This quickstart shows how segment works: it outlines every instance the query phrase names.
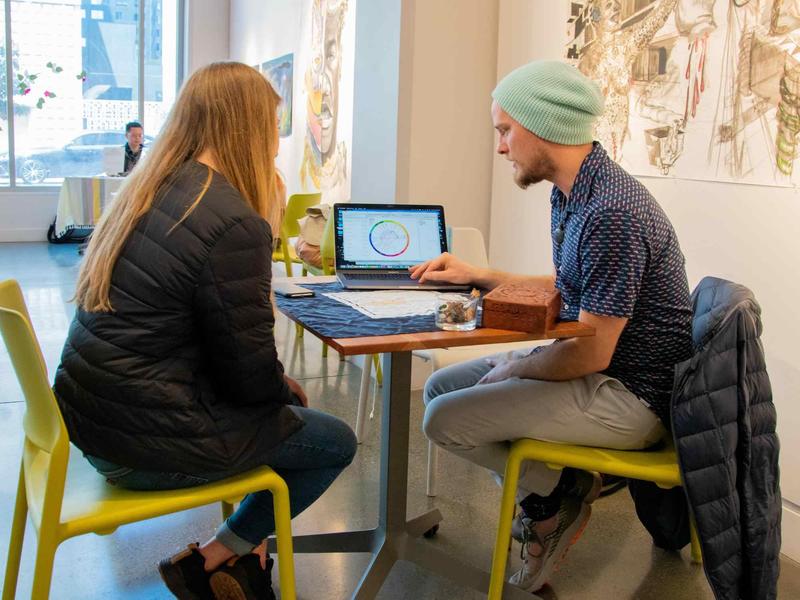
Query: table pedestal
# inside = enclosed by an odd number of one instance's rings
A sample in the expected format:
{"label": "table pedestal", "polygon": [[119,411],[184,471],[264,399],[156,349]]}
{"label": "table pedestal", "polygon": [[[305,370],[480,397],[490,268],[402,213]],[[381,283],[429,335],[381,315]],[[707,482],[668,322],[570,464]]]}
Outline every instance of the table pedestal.
{"label": "table pedestal", "polygon": [[[489,573],[462,562],[434,547],[420,537],[443,521],[440,511],[436,509],[407,521],[407,487],[411,374],[411,351],[384,353],[384,386],[381,437],[380,498],[377,528],[367,530],[295,536],[293,540],[294,553],[368,552],[374,555],[352,596],[352,600],[363,600],[375,598],[395,562],[402,560],[410,561],[436,574],[482,592],[488,592]],[[503,598],[529,600],[536,597],[506,583]],[[274,538],[269,539],[269,550],[274,552],[276,548]]]}

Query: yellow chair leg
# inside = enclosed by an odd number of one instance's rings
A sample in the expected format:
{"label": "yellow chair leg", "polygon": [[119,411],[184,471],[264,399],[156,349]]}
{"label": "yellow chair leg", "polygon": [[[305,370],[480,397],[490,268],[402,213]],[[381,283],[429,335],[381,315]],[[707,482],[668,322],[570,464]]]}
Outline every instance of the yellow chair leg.
{"label": "yellow chair leg", "polygon": [[284,481],[280,480],[278,485],[272,488],[274,511],[276,527],[276,539],[278,559],[280,590],[280,595],[283,600],[296,600],[295,578],[292,545],[291,516],[288,487]]}
{"label": "yellow chair leg", "polygon": [[383,377],[381,363],[379,354],[374,354],[372,357],[373,362],[376,369],[376,381],[378,386],[381,387],[383,383]]}
{"label": "yellow chair leg", "polygon": [[232,502],[222,501],[221,504],[221,512],[222,520],[224,521],[232,515],[234,511],[234,506]]}
{"label": "yellow chair leg", "polygon": [[323,342],[322,345],[322,356],[323,358],[327,358],[328,356],[328,346],[327,344]]}
{"label": "yellow chair leg", "polygon": [[490,600],[500,600],[502,597],[508,553],[507,549],[511,533],[511,528],[516,500],[516,491],[521,463],[521,458],[512,445],[507,461],[504,480],[500,514],[493,556],[488,598]]}
{"label": "yellow chair leg", "polygon": [[691,555],[692,562],[695,564],[702,564],[702,552],[695,524],[693,517],[690,522],[690,533]]}
{"label": "yellow chair leg", "polygon": [[303,339],[304,329],[300,324],[296,323],[295,325],[296,329],[296,338],[299,339]]}
{"label": "yellow chair leg", "polygon": [[293,277],[292,262],[291,257],[289,253],[289,247],[288,242],[285,244],[283,239],[281,239],[281,243],[283,250],[284,263],[287,277]]}
{"label": "yellow chair leg", "polygon": [[2,600],[14,600],[18,577],[22,549],[24,540],[25,526],[27,515],[27,501],[25,487],[23,466],[21,467],[11,531],[6,569],[3,588]]}
{"label": "yellow chair leg", "polygon": [[31,598],[40,599],[48,599],[51,584],[53,565],[58,542],[53,533],[42,528],[39,535],[35,564],[33,584]]}

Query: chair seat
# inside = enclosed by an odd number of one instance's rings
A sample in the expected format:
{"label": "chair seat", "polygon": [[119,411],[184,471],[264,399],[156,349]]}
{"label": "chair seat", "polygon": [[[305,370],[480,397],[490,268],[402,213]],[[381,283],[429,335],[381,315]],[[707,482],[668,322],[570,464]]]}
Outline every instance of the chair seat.
{"label": "chair seat", "polygon": [[545,463],[554,468],[570,467],[654,482],[661,487],[669,488],[682,485],[675,450],[671,442],[667,442],[650,450],[614,450],[573,445],[561,444],[530,439],[516,441],[512,446],[512,454]]}
{"label": "chair seat", "polygon": [[[60,538],[65,539],[91,532],[102,534],[111,532],[119,526],[224,500],[238,499],[255,489],[267,489],[279,479],[273,470],[265,466],[216,482],[200,486],[168,491],[129,491],[109,484],[74,447],[71,453],[61,513],[61,527]],[[44,453],[39,452],[42,460],[36,459],[26,466],[29,474],[27,488],[30,516],[38,532],[40,526],[46,477],[46,471],[40,466],[44,464]]]}

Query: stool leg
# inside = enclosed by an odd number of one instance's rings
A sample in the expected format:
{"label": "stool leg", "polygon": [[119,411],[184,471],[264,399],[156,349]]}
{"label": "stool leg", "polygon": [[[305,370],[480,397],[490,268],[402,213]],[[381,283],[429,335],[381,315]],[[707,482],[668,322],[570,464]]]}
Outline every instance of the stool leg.
{"label": "stool leg", "polygon": [[428,445],[427,483],[427,496],[433,497],[437,496],[436,481],[438,473],[439,453],[439,447],[429,440]]}
{"label": "stool leg", "polygon": [[296,600],[295,575],[294,571],[289,493],[285,482],[280,478],[272,490],[276,529],[276,538],[281,598],[285,600]]}
{"label": "stool leg", "polygon": [[31,598],[42,599],[49,598],[49,593],[51,585],[53,565],[58,542],[53,534],[44,530],[40,532],[38,541],[34,572],[34,577]]}
{"label": "stool leg", "polygon": [[501,600],[505,578],[505,572],[508,555],[507,548],[511,533],[511,525],[514,514],[514,509],[516,501],[516,491],[521,463],[520,453],[512,445],[507,462],[504,477],[503,492],[498,527],[494,549],[488,599],[493,600]]}
{"label": "stool leg", "polygon": [[227,520],[234,512],[234,507],[233,503],[226,501],[221,501],[221,513],[223,521]]}
{"label": "stool leg", "polygon": [[357,411],[355,433],[358,444],[363,441],[366,417],[366,411],[371,375],[372,361],[369,355],[363,355],[362,374],[358,402]]}
{"label": "stool leg", "polygon": [[378,386],[382,387],[383,383],[383,379],[381,363],[379,354],[374,354],[372,357],[376,370],[376,381]]}
{"label": "stool leg", "polygon": [[23,466],[21,466],[16,500],[12,524],[2,596],[2,600],[13,600],[15,596],[19,571],[20,562],[23,545],[28,504],[26,496]]}
{"label": "stool leg", "polygon": [[691,555],[692,562],[695,564],[702,564],[702,552],[695,524],[694,518],[691,518],[690,525],[690,533]]}

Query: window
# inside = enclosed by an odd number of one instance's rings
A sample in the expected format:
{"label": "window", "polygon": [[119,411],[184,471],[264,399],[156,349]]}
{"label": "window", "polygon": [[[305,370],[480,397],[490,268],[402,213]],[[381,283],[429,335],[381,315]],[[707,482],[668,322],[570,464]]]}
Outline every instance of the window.
{"label": "window", "polygon": [[[91,176],[103,172],[103,147],[125,145],[124,128],[128,121],[140,121],[145,127],[145,147],[156,136],[175,98],[180,79],[179,64],[183,0],[0,0],[0,42],[4,62],[0,68],[0,186],[59,185],[65,176]],[[5,65],[10,60],[12,64],[12,80],[7,83]],[[13,121],[8,123],[9,103],[13,112]],[[10,43],[6,43],[6,34],[10,32]]]}

